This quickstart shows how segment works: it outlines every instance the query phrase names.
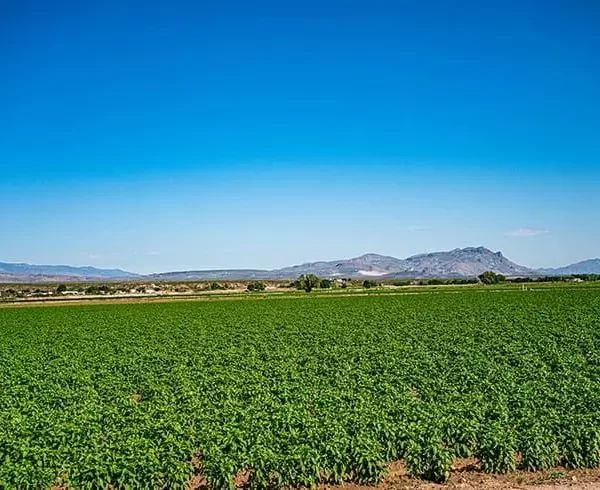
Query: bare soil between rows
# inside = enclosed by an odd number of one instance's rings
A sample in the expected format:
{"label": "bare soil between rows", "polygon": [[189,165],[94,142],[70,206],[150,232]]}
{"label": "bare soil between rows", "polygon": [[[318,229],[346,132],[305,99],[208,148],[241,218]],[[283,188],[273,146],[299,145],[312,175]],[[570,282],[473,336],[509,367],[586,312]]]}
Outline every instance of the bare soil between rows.
{"label": "bare soil between rows", "polygon": [[[318,485],[317,490],[415,490],[472,489],[495,490],[499,489],[530,490],[561,490],[566,489],[575,490],[579,489],[583,490],[600,489],[600,468],[590,469],[577,469],[573,470],[560,467],[544,471],[531,472],[519,470],[506,474],[490,474],[479,471],[477,459],[472,458],[455,461],[449,480],[443,484],[438,484],[409,477],[402,462],[396,462],[391,464],[383,481],[376,485],[364,485],[352,483],[346,483],[338,485]],[[203,476],[199,475],[191,480],[188,490],[204,490],[209,488]],[[248,487],[249,474],[245,473],[237,476],[235,480],[236,488],[241,489]]]}
{"label": "bare soil between rows", "polygon": [[402,462],[393,463],[383,481],[377,485],[373,486],[349,484],[331,486],[327,485],[321,486],[320,490],[364,490],[369,489],[388,490],[405,489],[409,490],[444,489],[534,489],[538,490],[551,489],[600,489],[600,469],[586,469],[568,470],[564,468],[555,468],[550,470],[537,472],[519,471],[501,475],[484,473],[479,471],[477,459],[472,458],[454,461],[449,481],[443,484],[437,484],[409,477]]}

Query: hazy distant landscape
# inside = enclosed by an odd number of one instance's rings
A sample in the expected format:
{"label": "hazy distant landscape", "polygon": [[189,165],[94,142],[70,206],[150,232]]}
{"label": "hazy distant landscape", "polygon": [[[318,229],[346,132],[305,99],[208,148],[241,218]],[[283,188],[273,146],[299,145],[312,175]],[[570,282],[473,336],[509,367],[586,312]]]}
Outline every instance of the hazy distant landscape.
{"label": "hazy distant landscape", "polygon": [[25,282],[73,282],[107,280],[198,280],[211,280],[294,279],[303,274],[310,274],[330,278],[344,277],[355,278],[372,278],[382,280],[390,280],[396,278],[432,278],[475,277],[486,271],[490,271],[508,276],[528,276],[588,274],[600,274],[600,259],[596,258],[557,268],[532,269],[512,262],[500,252],[494,252],[484,247],[469,247],[450,251],[421,254],[402,259],[370,253],[355,258],[307,263],[273,270],[241,269],[176,271],[142,275],[117,269],[100,269],[92,267],[81,267],[46,265],[14,264],[0,262],[0,282],[10,283]]}

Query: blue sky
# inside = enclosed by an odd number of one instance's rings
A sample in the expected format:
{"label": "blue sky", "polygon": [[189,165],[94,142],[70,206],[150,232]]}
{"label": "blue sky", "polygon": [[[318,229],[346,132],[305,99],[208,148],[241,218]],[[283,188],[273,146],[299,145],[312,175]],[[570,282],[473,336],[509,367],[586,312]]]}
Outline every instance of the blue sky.
{"label": "blue sky", "polygon": [[0,261],[116,266],[139,272],[221,267],[276,267],[312,260],[340,258],[373,252],[397,256],[483,244],[526,266],[556,266],[600,255],[599,187],[600,174],[600,4],[592,1],[404,2],[353,1],[251,2],[32,2],[27,0],[0,3]]}

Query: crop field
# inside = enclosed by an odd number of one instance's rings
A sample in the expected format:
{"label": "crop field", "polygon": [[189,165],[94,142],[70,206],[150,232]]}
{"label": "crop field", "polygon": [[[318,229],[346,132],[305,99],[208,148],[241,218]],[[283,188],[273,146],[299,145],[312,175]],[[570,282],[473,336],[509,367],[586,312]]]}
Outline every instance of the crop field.
{"label": "crop field", "polygon": [[467,290],[430,294],[280,299],[0,308],[0,488],[186,488],[202,482],[216,488],[230,488],[235,482],[254,488],[311,486],[316,483],[350,481],[370,483],[380,481],[389,462],[402,459],[410,475],[444,482],[455,458],[476,457],[483,472],[508,472],[517,467],[534,470],[555,467],[599,467],[600,460],[600,289],[557,288],[538,291]]}

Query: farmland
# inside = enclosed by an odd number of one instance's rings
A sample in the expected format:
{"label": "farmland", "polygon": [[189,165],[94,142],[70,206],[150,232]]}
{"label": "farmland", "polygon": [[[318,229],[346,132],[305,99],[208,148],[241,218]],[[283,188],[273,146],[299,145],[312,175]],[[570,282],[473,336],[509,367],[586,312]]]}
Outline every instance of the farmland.
{"label": "farmland", "polygon": [[348,481],[375,483],[383,477],[388,463],[402,459],[409,473],[420,478],[444,482],[455,458],[475,457],[482,471],[504,473],[519,467],[529,470],[546,469],[559,465],[575,468],[596,467],[600,464],[600,294],[599,288],[554,288],[525,292],[514,289],[456,290],[446,294],[378,295],[348,297],[327,296],[219,301],[0,308],[0,488],[46,488],[52,485],[79,488],[187,488],[191,482],[207,483],[216,488],[229,488],[235,481],[256,488]]}

